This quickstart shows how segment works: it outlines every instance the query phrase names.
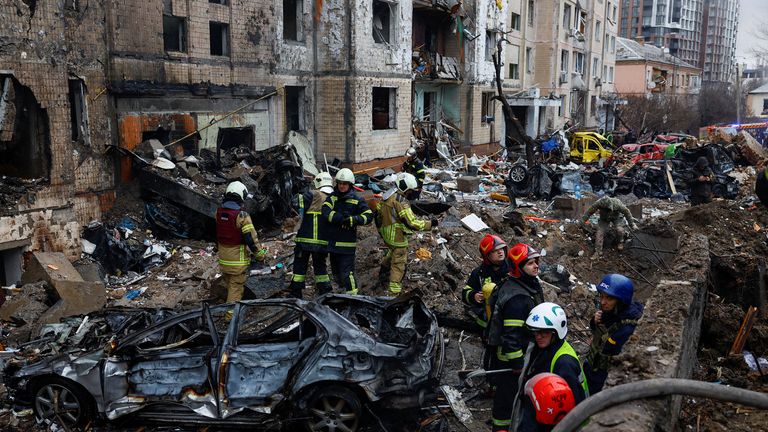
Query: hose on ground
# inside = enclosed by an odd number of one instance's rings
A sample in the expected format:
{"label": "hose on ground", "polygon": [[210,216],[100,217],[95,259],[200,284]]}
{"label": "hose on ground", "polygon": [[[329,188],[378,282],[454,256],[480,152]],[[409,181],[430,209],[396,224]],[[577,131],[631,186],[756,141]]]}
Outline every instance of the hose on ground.
{"label": "hose on ground", "polygon": [[639,399],[649,398],[672,395],[683,395],[735,403],[756,408],[768,410],[768,394],[717,384],[685,379],[659,378],[624,384],[604,390],[580,403],[554,428],[552,432],[568,432],[576,430],[581,424],[591,416],[615,405]]}

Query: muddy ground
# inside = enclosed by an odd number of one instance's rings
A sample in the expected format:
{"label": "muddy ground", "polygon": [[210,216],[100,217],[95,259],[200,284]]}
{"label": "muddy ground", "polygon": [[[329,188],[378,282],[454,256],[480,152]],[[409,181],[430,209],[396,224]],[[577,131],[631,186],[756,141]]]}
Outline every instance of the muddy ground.
{"label": "muddy ground", "polygon": [[[635,282],[638,300],[646,300],[659,280],[673,278],[668,263],[679,258],[674,252],[658,254],[646,249],[665,249],[677,237],[700,233],[709,238],[712,261],[711,292],[703,330],[696,379],[764,391],[768,390],[757,372],[750,371],[742,356],[727,357],[727,353],[739,327],[746,305],[758,305],[758,266],[768,255],[768,210],[751,205],[749,188],[745,187],[739,200],[719,201],[691,209],[684,203],[643,198],[644,215],[638,231],[659,240],[659,247],[635,240],[625,251],[608,250],[601,259],[592,260],[592,233],[565,219],[556,219],[549,201],[526,202],[515,217],[506,220],[503,215],[509,211],[504,203],[469,200],[457,202],[448,213],[440,217],[441,226],[432,232],[418,233],[411,239],[406,290],[418,289],[429,306],[441,317],[465,318],[460,298],[461,289],[472,269],[479,264],[477,245],[486,232],[475,233],[461,226],[458,219],[471,213],[477,214],[510,245],[524,241],[548,252],[542,260],[544,273],[555,274],[559,265],[570,273],[570,283],[560,283],[560,289],[547,292],[550,298],[565,307],[569,320],[569,339],[579,353],[585,354],[589,342],[588,321],[595,311],[594,286],[605,273],[623,273]],[[217,265],[214,244],[208,242],[157,238],[144,221],[141,201],[137,189],[127,188],[118,201],[118,207],[104,219],[105,224],[117,224],[125,215],[130,217],[141,227],[133,233],[136,240],[165,241],[172,255],[164,264],[149,271],[149,276],[130,285],[111,284],[108,288],[109,306],[192,308],[204,300],[220,299],[223,294],[216,280]],[[437,406],[403,416],[382,415],[379,421],[372,418],[371,430],[457,430],[486,431],[491,401],[486,387],[462,388],[473,415],[472,423],[460,425],[441,400]],[[765,414],[727,404],[686,400],[679,423],[681,430],[766,430],[767,419]],[[460,387],[457,370],[479,368],[483,355],[478,333],[446,326],[443,333],[448,340],[443,384]],[[373,226],[360,228],[356,268],[361,294],[386,295],[384,285],[379,283],[379,264],[386,250]],[[292,246],[290,235],[296,221],[288,220],[282,227],[260,232],[261,239],[269,249],[270,264],[282,263],[290,270]],[[762,318],[748,338],[746,348],[759,356],[768,356],[768,326]],[[6,424],[5,430],[35,430],[29,411],[20,417],[4,409],[0,414],[0,424]],[[127,291],[146,286],[145,291],[131,301],[125,298]],[[432,258],[417,259],[414,251],[424,248]],[[525,220],[521,216],[533,216],[555,221],[544,222]],[[102,430],[122,430],[114,425],[105,425]],[[313,288],[309,285],[305,296],[313,296]]]}

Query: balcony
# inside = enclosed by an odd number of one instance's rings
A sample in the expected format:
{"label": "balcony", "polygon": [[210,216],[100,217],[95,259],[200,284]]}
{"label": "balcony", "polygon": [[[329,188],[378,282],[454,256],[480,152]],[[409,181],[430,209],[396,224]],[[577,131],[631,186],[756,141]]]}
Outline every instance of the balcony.
{"label": "balcony", "polygon": [[435,2],[435,4],[429,6],[420,4],[424,2],[414,2],[412,25],[412,69],[414,81],[434,81],[439,80],[457,82],[462,81],[462,69],[461,62],[463,41],[470,40],[475,37],[466,27],[463,34],[458,36],[452,32],[454,21],[449,9]]}

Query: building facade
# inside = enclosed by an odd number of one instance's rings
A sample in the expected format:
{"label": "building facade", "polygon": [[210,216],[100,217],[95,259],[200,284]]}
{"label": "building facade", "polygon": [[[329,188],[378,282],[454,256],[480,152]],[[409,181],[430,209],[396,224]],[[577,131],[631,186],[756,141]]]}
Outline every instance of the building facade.
{"label": "building facade", "polygon": [[702,78],[703,82],[729,83],[734,81],[736,70],[736,60],[735,56],[736,48],[737,29],[739,20],[739,0],[705,0],[703,9],[702,32],[702,47],[699,58],[699,66],[703,69]]}
{"label": "building facade", "polygon": [[698,66],[701,47],[703,0],[621,0],[621,6],[619,28],[619,35],[624,38],[633,39],[643,37],[645,41],[658,47],[667,47],[671,55],[675,56],[691,64]]}
{"label": "building facade", "polygon": [[762,117],[764,118],[768,117],[768,83],[751,91],[747,95],[747,102],[748,116]]}
{"label": "building facade", "polygon": [[[518,2],[512,0],[512,14],[525,16],[524,28],[516,35],[514,23],[518,18],[511,14],[510,25],[513,49],[509,50],[506,58],[510,68],[509,82],[504,83],[509,87],[508,99],[518,113],[525,118],[528,134],[534,136],[549,130],[562,127],[567,122],[580,128],[597,128],[614,129],[613,111],[618,101],[614,91],[616,37],[618,13],[618,3],[613,0],[595,0],[581,1],[561,0],[550,2],[540,2],[525,0]],[[523,65],[525,74],[513,75],[512,70],[515,61]],[[520,8],[520,13],[514,12],[516,7]]]}
{"label": "building facade", "polygon": [[3,48],[0,52],[0,204],[0,284],[7,285],[17,282],[20,277],[22,255],[26,250],[59,251],[74,259],[80,256],[80,227],[101,216],[103,211],[115,201],[112,161],[107,149],[113,132],[109,120],[109,98],[107,93],[106,66],[108,59],[104,21],[107,13],[103,3],[93,2],[86,7],[79,2],[56,2],[47,0],[34,2],[4,2],[1,8],[4,23],[0,31]]}
{"label": "building facade", "polygon": [[641,37],[636,41],[619,37],[616,61],[616,91],[623,96],[680,95],[695,95],[700,92],[701,84],[701,70],[669,54],[666,50],[644,42]]}
{"label": "building facade", "polygon": [[641,36],[646,42],[661,48],[667,48],[670,54],[694,66],[702,69],[702,78],[704,82],[733,82],[735,67],[735,45],[738,25],[739,7],[739,0],[621,0],[619,31],[620,36],[635,40]]}

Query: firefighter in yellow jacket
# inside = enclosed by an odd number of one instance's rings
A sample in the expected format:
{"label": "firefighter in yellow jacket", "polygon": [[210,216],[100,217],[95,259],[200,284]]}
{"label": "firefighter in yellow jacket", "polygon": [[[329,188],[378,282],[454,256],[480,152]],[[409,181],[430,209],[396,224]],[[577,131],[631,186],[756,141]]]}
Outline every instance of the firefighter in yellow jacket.
{"label": "firefighter in yellow jacket", "polygon": [[402,289],[402,281],[405,276],[408,250],[408,238],[413,231],[426,231],[437,226],[438,222],[434,217],[431,221],[416,218],[410,206],[409,199],[417,190],[418,186],[416,179],[411,173],[399,173],[396,180],[396,188],[391,189],[384,194],[382,201],[379,205],[376,221],[380,235],[389,249],[381,266],[380,275],[385,274],[389,269],[389,282],[388,286],[390,294],[399,295]]}
{"label": "firefighter in yellow jacket", "polygon": [[266,255],[266,250],[261,248],[250,215],[241,207],[248,193],[244,184],[238,181],[228,184],[222,206],[216,210],[216,230],[219,258],[219,263],[227,293],[227,303],[240,301],[243,297],[244,285],[248,275],[248,271],[252,256],[257,260],[262,261]]}

